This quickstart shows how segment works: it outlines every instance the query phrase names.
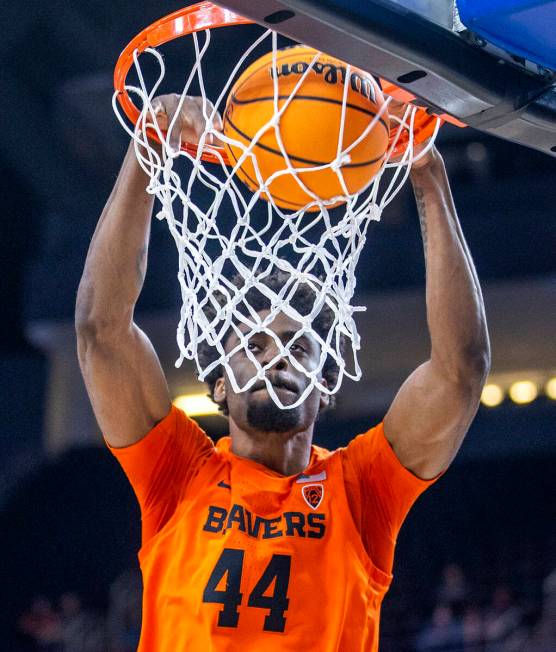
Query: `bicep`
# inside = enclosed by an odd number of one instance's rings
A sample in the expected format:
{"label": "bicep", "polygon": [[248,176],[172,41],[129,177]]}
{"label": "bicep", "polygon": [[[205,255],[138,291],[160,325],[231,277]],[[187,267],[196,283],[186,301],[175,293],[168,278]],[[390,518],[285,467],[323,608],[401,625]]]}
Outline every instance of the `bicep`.
{"label": "bicep", "polygon": [[133,323],[121,331],[114,331],[109,334],[97,333],[78,334],[78,354],[80,365],[94,412],[104,437],[109,444],[116,447],[128,446],[140,440],[162,419],[168,414],[171,404],[168,387],[157,355],[149,339],[141,329]]}
{"label": "bicep", "polygon": [[403,384],[395,398],[384,420],[385,435],[401,463],[420,478],[427,479],[434,477],[447,468],[455,456],[477,411],[483,382],[471,375],[456,380],[446,378],[430,360],[416,369]]}

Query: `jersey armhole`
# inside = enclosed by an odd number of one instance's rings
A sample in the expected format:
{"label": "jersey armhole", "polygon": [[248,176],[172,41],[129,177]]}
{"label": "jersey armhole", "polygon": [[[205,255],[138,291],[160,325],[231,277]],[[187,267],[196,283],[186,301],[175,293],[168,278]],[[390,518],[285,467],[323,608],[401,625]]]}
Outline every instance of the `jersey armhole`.
{"label": "jersey armhole", "polygon": [[156,543],[174,528],[178,524],[180,515],[182,513],[187,492],[199,478],[199,477],[217,454],[216,446],[206,457],[201,463],[197,472],[189,484],[185,491],[181,493],[176,508],[170,517],[158,531],[145,542],[141,546],[137,554],[141,568],[143,563]]}
{"label": "jersey armhole", "polygon": [[357,541],[357,547],[362,558],[368,566],[370,579],[377,585],[381,592],[386,593],[390,586],[394,575],[383,570],[372,559],[363,542],[362,535],[357,526],[351,507],[345,482],[343,462],[343,449],[338,449],[337,453],[330,457],[338,459],[333,461],[339,467],[338,472],[341,478],[341,485],[346,514],[352,533],[353,538]]}

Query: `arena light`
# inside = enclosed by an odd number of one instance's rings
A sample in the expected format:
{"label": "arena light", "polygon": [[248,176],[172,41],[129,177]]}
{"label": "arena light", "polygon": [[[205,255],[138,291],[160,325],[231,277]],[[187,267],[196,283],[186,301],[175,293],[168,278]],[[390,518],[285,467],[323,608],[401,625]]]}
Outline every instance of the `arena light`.
{"label": "arena light", "polygon": [[487,149],[483,143],[479,142],[472,142],[467,145],[465,152],[466,151],[467,158],[474,163],[483,163],[487,158],[488,153]]}
{"label": "arena light", "polygon": [[551,377],[546,383],[545,388],[545,392],[548,397],[553,400],[556,400],[556,377]]}
{"label": "arena light", "polygon": [[177,407],[181,409],[189,416],[205,416],[219,414],[218,406],[205,394],[184,394],[176,397],[173,402]]}
{"label": "arena light", "polygon": [[538,390],[537,386],[534,382],[527,380],[519,381],[512,384],[509,389],[509,395],[512,401],[518,404],[526,404],[531,402],[537,398],[538,394]]}
{"label": "arena light", "polygon": [[495,407],[501,404],[504,398],[504,393],[502,389],[498,384],[490,383],[485,385],[482,392],[481,397],[481,401],[485,406],[490,407]]}

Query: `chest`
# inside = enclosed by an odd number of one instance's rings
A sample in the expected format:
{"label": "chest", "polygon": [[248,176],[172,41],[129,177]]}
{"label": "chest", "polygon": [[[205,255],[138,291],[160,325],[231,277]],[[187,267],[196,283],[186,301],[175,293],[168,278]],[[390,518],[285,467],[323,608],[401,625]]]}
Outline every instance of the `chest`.
{"label": "chest", "polygon": [[342,478],[330,465],[300,482],[295,478],[281,478],[248,472],[240,466],[221,462],[208,464],[190,486],[168,528],[160,534],[142,565],[145,585],[156,594],[157,604],[172,604],[172,613],[192,612],[217,633],[241,626],[245,631],[281,632],[305,612],[305,605],[317,597],[336,612],[341,612],[341,604],[368,599],[368,561],[362,552],[360,539],[350,519]]}

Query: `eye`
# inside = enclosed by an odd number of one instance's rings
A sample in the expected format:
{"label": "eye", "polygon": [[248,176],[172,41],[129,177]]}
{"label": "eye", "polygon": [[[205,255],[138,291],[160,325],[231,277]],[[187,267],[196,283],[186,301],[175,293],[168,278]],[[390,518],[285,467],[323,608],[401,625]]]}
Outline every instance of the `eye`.
{"label": "eye", "polygon": [[249,341],[246,348],[251,351],[255,351],[261,348],[259,346],[256,342],[251,341]]}
{"label": "eye", "polygon": [[305,353],[305,351],[306,351],[304,347],[297,343],[293,343],[290,347],[290,351],[294,352],[300,352]]}

